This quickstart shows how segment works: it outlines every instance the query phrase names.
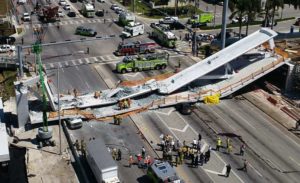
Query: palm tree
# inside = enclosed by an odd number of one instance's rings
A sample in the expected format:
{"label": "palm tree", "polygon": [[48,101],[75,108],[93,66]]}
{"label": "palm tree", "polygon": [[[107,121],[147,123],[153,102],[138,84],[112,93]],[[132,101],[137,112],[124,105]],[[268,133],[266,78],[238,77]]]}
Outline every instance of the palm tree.
{"label": "palm tree", "polygon": [[231,0],[233,1],[229,1],[229,8],[231,11],[232,12],[229,18],[232,19],[235,17],[239,18],[238,19],[239,27],[239,38],[241,38],[242,24],[243,23],[242,20],[245,15],[247,15],[247,7],[249,3],[252,0]]}
{"label": "palm tree", "polygon": [[249,23],[255,20],[256,14],[260,13],[261,9],[261,0],[254,0],[250,1],[246,1],[248,2],[247,5],[247,14],[246,35],[248,35],[248,33]]}
{"label": "palm tree", "polygon": [[290,5],[288,6],[293,5],[295,9],[300,9],[300,0],[284,0],[285,5],[286,4],[288,4]]}
{"label": "palm tree", "polygon": [[265,27],[269,21],[269,16],[270,10],[272,10],[271,19],[271,29],[273,29],[274,19],[275,15],[275,11],[279,8],[284,8],[284,0],[267,0],[265,10],[266,8],[265,21],[264,19],[265,23]]}

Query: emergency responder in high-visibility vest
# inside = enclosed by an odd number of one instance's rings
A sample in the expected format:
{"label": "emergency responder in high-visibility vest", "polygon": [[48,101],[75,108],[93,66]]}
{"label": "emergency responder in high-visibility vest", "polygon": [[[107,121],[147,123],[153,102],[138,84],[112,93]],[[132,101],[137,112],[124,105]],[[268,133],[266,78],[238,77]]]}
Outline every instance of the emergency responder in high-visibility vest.
{"label": "emergency responder in high-visibility vest", "polygon": [[116,115],[115,117],[114,115],[114,124],[116,125],[120,125],[122,120],[121,117]]}
{"label": "emergency responder in high-visibility vest", "polygon": [[231,139],[229,138],[227,138],[226,142],[227,142],[226,146],[227,144],[227,149],[231,144]]}
{"label": "emergency responder in high-visibility vest", "polygon": [[222,145],[222,141],[220,137],[218,137],[217,140],[216,146],[216,150],[219,151],[219,149]]}

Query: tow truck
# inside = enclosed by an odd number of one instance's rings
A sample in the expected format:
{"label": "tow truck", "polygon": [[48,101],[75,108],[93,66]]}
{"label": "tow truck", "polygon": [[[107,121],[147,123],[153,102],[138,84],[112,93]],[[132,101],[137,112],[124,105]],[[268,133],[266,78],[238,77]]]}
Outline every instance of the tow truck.
{"label": "tow truck", "polygon": [[136,41],[137,42],[133,42],[123,43],[124,42],[119,43],[118,49],[115,52],[116,55],[120,56],[124,56],[140,54],[154,53],[156,48],[158,48],[158,46],[155,42],[151,41],[146,42]]}
{"label": "tow truck", "polygon": [[157,70],[164,69],[167,67],[169,58],[169,54],[162,52],[163,53],[158,53],[143,55],[144,56],[140,55],[138,57],[130,56],[125,57],[122,62],[117,63],[116,66],[116,71],[123,74],[131,71],[136,72],[144,70],[150,70],[155,69]]}

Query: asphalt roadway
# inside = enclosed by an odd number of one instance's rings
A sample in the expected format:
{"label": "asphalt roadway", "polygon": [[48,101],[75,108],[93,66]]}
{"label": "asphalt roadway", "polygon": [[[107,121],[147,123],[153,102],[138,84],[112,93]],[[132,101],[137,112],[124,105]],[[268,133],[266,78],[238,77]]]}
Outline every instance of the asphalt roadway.
{"label": "asphalt roadway", "polygon": [[[106,143],[124,147],[124,156],[128,150],[137,154],[142,146],[145,146],[150,154],[155,156],[154,152],[140,136],[133,122],[137,123],[136,118],[145,125],[149,127],[147,132],[141,129],[145,136],[151,134],[155,140],[162,133],[170,133],[182,141],[185,140],[190,141],[200,132],[204,138],[203,143],[208,144],[214,147],[216,137],[216,133],[222,134],[222,138],[231,137],[234,143],[234,153],[238,152],[238,147],[241,143],[241,137],[247,143],[247,148],[245,158],[234,154],[230,155],[221,152],[213,152],[212,160],[204,167],[190,168],[188,164],[176,168],[178,173],[188,182],[297,182],[300,162],[298,157],[299,151],[299,140],[295,138],[288,132],[267,116],[245,101],[225,100],[218,106],[209,106],[199,105],[190,116],[181,116],[172,108],[167,108],[162,110],[143,113],[125,120],[121,126],[115,126],[111,124],[99,122],[90,122],[84,123],[83,129],[71,131],[75,140],[83,138],[87,140],[91,137],[104,138]],[[108,10],[108,14],[103,17],[96,17],[92,19],[87,19],[80,16],[73,18],[65,17],[61,19],[60,30],[54,24],[44,28],[46,33],[42,42],[59,41],[69,39],[79,39],[83,36],[74,35],[75,28],[81,24],[95,29],[99,35],[117,35],[116,38],[110,40],[52,46],[43,48],[42,58],[50,83],[54,84],[52,89],[55,90],[57,85],[56,79],[58,66],[60,74],[60,93],[66,93],[76,88],[81,94],[94,91],[115,87],[120,80],[134,80],[169,72],[173,72],[181,59],[181,70],[195,63],[190,57],[185,56],[185,53],[168,50],[171,55],[168,68],[164,70],[122,74],[115,74],[115,64],[122,59],[112,54],[121,40],[118,36],[123,29],[113,22],[118,16],[109,9],[110,3],[101,4],[96,1],[96,8]],[[128,182],[140,182],[145,172],[139,169],[135,171],[125,167],[126,159],[120,163],[121,177]],[[32,28],[29,23],[25,23],[26,31],[24,38],[24,44],[31,44],[35,41]],[[226,162],[233,166],[233,172],[229,178],[218,176]],[[242,166],[242,158],[248,159],[250,165],[247,173],[236,169]],[[19,6],[20,12],[32,10],[32,5]],[[148,39],[147,35],[143,35],[130,40],[144,40]],[[277,27],[289,27],[290,21],[285,24],[279,23]],[[70,3],[73,9],[80,7],[80,3]],[[26,55],[27,61],[33,61],[34,55]],[[90,54],[85,54],[87,46],[90,50]],[[38,21],[33,15],[33,22]],[[156,140],[151,145],[155,148]],[[250,27],[251,31],[258,27]],[[43,0],[41,4],[47,4]],[[147,26],[146,31],[151,29]]]}

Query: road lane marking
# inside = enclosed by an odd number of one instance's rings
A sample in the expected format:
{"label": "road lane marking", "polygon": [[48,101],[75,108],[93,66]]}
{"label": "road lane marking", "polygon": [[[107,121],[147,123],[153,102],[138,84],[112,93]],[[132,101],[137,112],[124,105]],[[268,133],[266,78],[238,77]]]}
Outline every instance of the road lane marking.
{"label": "road lane marking", "polygon": [[259,174],[259,171],[255,168],[249,163],[248,164],[260,177],[264,177],[263,176],[260,172]]}
{"label": "road lane marking", "polygon": [[207,169],[203,168],[204,171],[207,172],[218,175],[221,175],[222,173],[223,172],[219,172]]}
{"label": "road lane marking", "polygon": [[169,116],[175,109],[176,108],[172,108],[167,112],[155,111],[155,112],[160,114]]}
{"label": "road lane marking", "polygon": [[290,156],[289,159],[291,160],[299,166],[300,166],[300,163],[295,160]]}
{"label": "road lane marking", "polygon": [[232,111],[230,112],[234,114],[241,119],[249,126],[254,129],[257,129],[255,127],[248,122],[248,120],[247,120],[233,110],[231,110],[231,108],[225,103],[227,102],[222,103],[228,108],[228,110]]}
{"label": "road lane marking", "polygon": [[218,114],[218,113],[211,109],[211,107],[208,107],[208,109],[222,120],[227,124],[228,127],[229,125],[229,129],[230,127],[233,131],[234,132],[238,131],[233,127],[230,125],[229,124],[225,119]]}
{"label": "road lane marking", "polygon": [[187,128],[188,130],[189,125],[188,124],[186,125],[185,126],[183,129],[180,129],[169,127],[170,130],[173,130],[178,131],[183,133],[186,132]]}
{"label": "road lane marking", "polygon": [[87,64],[91,63],[90,62],[88,58],[84,58]]}

